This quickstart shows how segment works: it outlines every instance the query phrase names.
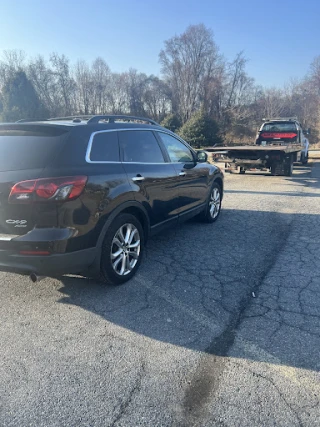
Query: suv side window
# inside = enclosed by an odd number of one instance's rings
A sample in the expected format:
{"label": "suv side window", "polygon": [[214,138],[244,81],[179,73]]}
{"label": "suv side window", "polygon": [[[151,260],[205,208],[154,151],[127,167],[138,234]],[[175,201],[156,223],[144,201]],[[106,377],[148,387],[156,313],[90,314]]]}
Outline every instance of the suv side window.
{"label": "suv side window", "polygon": [[119,148],[118,141],[117,132],[113,131],[114,132],[98,132],[94,134],[92,142],[91,149],[90,154],[89,152],[90,161],[94,161],[101,162],[106,161],[111,162],[115,162],[119,161]]}
{"label": "suv side window", "polygon": [[191,151],[184,144],[174,137],[166,133],[158,132],[158,136],[159,135],[165,147],[168,152],[171,162],[176,163],[183,163],[194,162],[194,157]]}
{"label": "suv side window", "polygon": [[129,131],[120,131],[118,132],[120,148],[123,162],[144,163],[165,163],[164,157],[161,150],[159,145],[152,131],[147,131],[141,130],[133,131],[127,130]]}

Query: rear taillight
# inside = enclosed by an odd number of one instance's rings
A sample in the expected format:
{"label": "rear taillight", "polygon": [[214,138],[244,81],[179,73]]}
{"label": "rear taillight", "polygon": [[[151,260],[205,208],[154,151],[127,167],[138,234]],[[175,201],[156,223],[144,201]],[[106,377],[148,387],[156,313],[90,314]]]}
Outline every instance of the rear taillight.
{"label": "rear taillight", "polygon": [[82,193],[87,181],[87,176],[76,176],[74,177],[69,177],[49,178],[32,180],[19,182],[12,187],[9,197],[9,203],[27,203],[49,201],[63,201],[72,200],[78,197]]}
{"label": "rear taillight", "polygon": [[289,138],[291,139],[297,137],[297,133],[291,132],[265,132],[261,134],[262,139],[263,138],[267,138],[265,139],[272,138],[280,139],[283,138]]}
{"label": "rear taillight", "polygon": [[33,255],[38,256],[45,256],[50,255],[52,254],[48,251],[34,250],[23,250],[18,252],[20,253],[18,254],[22,255],[26,255],[33,256]]}

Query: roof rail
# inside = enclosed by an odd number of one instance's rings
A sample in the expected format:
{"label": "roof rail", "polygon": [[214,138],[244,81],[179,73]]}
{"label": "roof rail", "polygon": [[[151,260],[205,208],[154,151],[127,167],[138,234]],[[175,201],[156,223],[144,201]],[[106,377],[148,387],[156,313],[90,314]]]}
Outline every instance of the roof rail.
{"label": "roof rail", "polygon": [[113,123],[117,120],[128,121],[140,121],[148,123],[155,125],[160,126],[158,123],[151,119],[133,116],[123,115],[73,115],[75,116],[56,117],[45,119],[22,119],[16,122],[17,123],[29,122],[44,121],[59,121],[70,120],[74,122],[81,122],[82,120],[86,120],[88,124],[97,123],[102,120],[108,121],[108,123]]}
{"label": "roof rail", "polygon": [[40,118],[42,119],[21,119],[15,122],[16,123],[20,123],[33,122],[46,121],[49,119]]}
{"label": "roof rail", "polygon": [[95,123],[97,123],[102,120],[108,120],[109,123],[114,123],[116,119],[117,120],[130,121],[142,121],[155,125],[159,126],[159,124],[153,120],[151,119],[133,116],[121,115],[97,115],[92,117],[88,120],[88,124]]}
{"label": "roof rail", "polygon": [[89,120],[92,116],[93,117],[92,115],[88,115],[82,116],[83,115],[80,115],[76,116],[58,117],[51,118],[47,118],[29,119],[21,119],[15,122],[18,123],[31,122],[46,121],[73,120],[77,120],[75,119],[81,120],[81,119],[85,120]]}
{"label": "roof rail", "polygon": [[73,116],[57,117],[49,118],[48,120],[52,121],[75,120],[88,120],[94,116],[92,115],[75,115]]}

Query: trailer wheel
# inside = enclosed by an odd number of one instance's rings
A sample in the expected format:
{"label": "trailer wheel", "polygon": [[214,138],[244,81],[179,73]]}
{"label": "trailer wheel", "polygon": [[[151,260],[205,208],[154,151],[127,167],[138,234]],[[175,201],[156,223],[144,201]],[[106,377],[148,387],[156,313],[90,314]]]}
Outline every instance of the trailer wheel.
{"label": "trailer wheel", "polygon": [[240,167],[239,172],[241,174],[245,174],[246,170],[244,167]]}

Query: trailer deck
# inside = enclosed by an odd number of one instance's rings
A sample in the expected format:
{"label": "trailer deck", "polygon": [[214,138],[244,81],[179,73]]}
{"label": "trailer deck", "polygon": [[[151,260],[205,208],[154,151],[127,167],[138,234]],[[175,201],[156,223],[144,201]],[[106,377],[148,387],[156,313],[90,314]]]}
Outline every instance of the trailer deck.
{"label": "trailer deck", "polygon": [[218,155],[222,156],[226,164],[226,170],[233,171],[239,169],[240,174],[244,174],[247,169],[270,169],[271,175],[279,175],[292,176],[293,163],[300,160],[301,150],[301,146],[297,144],[270,145],[248,145],[220,147],[206,147],[205,151],[213,153],[213,156]]}
{"label": "trailer deck", "polygon": [[205,151],[212,152],[224,152],[226,153],[230,151],[259,151],[257,152],[266,151],[282,151],[288,153],[301,151],[301,146],[296,145],[268,145],[264,146],[258,145],[240,145],[242,146],[216,147],[205,147]]}

